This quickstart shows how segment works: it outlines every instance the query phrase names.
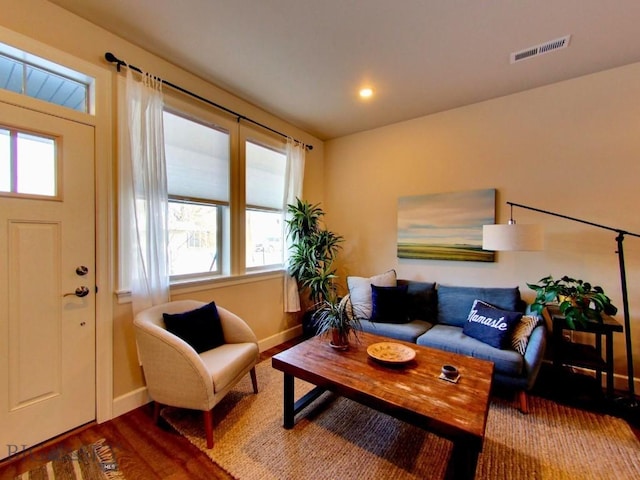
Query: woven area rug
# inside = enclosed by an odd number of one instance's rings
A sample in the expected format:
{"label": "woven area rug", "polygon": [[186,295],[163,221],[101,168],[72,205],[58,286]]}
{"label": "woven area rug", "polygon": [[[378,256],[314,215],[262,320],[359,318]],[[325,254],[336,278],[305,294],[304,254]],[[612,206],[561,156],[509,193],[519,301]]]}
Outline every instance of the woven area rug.
{"label": "woven area rug", "polygon": [[28,480],[125,480],[124,475],[119,470],[117,462],[112,450],[104,438],[92,444],[85,446],[75,451],[60,456],[37,468],[16,476],[15,479]]}
{"label": "woven area rug", "polygon": [[[434,435],[351,401],[327,392],[298,417],[293,430],[285,430],[282,426],[283,374],[272,368],[269,360],[258,364],[257,371],[260,393],[253,395],[249,379],[244,379],[214,410],[214,448],[206,449],[201,413],[166,407],[161,414],[173,427],[230,474],[240,480],[313,478],[318,479],[443,479],[452,444]],[[484,448],[479,458],[476,479],[538,479],[561,480],[592,479],[596,480],[640,478],[640,443],[626,423],[618,418],[572,409],[538,397],[531,397],[529,415],[520,414],[514,403],[499,399],[492,400],[487,426]],[[296,396],[301,395],[312,387],[296,379]]]}

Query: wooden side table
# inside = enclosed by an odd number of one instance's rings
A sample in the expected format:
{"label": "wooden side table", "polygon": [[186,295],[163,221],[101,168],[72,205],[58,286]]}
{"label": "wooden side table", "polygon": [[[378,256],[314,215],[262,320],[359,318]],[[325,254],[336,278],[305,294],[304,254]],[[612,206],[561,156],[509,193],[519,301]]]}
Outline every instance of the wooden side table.
{"label": "wooden side table", "polygon": [[[613,348],[613,332],[623,332],[623,326],[611,316],[602,314],[602,322],[590,321],[584,326],[576,323],[574,331],[590,333],[595,335],[595,346],[564,340],[563,335],[564,330],[569,330],[565,317],[561,315],[557,309],[550,307],[549,312],[552,319],[553,331],[552,337],[553,357],[554,368],[559,369],[564,365],[581,367],[595,371],[598,384],[602,385],[602,372],[606,371],[606,394],[608,398],[613,398],[613,379],[614,371]],[[606,358],[602,356],[602,336],[605,336]]]}

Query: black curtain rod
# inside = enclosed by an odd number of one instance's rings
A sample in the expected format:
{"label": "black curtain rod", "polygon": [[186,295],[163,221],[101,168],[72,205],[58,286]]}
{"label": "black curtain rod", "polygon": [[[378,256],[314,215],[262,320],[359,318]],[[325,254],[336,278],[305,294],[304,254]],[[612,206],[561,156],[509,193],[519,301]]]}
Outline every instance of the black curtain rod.
{"label": "black curtain rod", "polygon": [[[251,123],[285,138],[293,138],[272,128],[221,105],[214,102],[170,82],[159,78],[162,83],[174,89],[221,110],[222,110],[236,117],[238,121],[243,120]],[[118,72],[120,72],[121,65],[140,73],[145,73],[138,67],[128,64],[122,60],[118,59],[115,55],[110,52],[105,52],[105,58],[108,62],[117,64],[116,65]],[[314,149],[312,145],[308,145],[298,140],[293,140],[304,145],[306,149],[310,150]]]}

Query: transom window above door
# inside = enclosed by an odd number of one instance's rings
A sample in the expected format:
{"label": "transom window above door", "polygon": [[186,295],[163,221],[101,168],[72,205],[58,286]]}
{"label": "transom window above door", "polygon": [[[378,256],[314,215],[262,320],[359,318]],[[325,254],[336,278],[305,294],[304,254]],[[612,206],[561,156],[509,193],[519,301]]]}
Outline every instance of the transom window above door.
{"label": "transom window above door", "polygon": [[0,43],[0,88],[85,113],[90,113],[91,107],[91,92],[94,79],[64,66],[52,62],[19,49]]}

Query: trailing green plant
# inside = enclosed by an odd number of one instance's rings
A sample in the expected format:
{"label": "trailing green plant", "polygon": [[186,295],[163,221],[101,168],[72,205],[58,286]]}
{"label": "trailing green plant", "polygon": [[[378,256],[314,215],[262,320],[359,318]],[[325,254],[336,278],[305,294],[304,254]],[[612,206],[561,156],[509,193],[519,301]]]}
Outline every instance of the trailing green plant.
{"label": "trailing green plant", "polygon": [[327,299],[333,298],[335,294],[335,280],[337,277],[333,264],[344,238],[326,229],[321,220],[325,214],[318,204],[312,204],[297,198],[295,203],[287,206],[289,217],[286,221],[288,235],[292,242],[290,249],[288,272],[296,279],[303,290],[308,290],[310,300],[316,305]]}
{"label": "trailing green plant", "polygon": [[316,305],[312,318],[318,335],[332,335],[332,342],[336,347],[348,345],[349,336],[353,333],[357,340],[357,333],[361,328],[361,324],[358,316],[350,312],[351,306],[346,296],[340,299],[335,294],[330,297],[324,299]]}
{"label": "trailing green plant", "polygon": [[555,281],[551,275],[543,278],[536,284],[527,283],[527,286],[536,292],[536,297],[531,306],[531,310],[540,314],[547,304],[557,302],[560,313],[565,317],[569,328],[575,329],[576,322],[583,326],[590,321],[602,321],[601,313],[612,315],[617,314],[617,309],[600,286],[592,286],[591,283],[565,276]]}

